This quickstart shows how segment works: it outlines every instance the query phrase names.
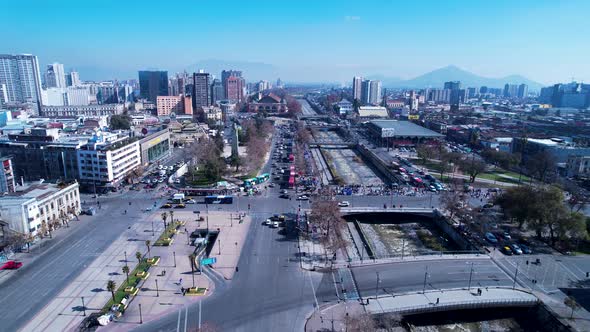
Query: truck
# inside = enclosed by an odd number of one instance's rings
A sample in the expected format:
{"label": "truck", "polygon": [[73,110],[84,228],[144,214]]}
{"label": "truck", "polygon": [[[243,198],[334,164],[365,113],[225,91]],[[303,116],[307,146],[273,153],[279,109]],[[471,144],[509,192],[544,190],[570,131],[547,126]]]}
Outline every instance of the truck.
{"label": "truck", "polygon": [[173,195],[172,200],[176,203],[182,203],[185,199],[185,194],[183,193],[177,193]]}

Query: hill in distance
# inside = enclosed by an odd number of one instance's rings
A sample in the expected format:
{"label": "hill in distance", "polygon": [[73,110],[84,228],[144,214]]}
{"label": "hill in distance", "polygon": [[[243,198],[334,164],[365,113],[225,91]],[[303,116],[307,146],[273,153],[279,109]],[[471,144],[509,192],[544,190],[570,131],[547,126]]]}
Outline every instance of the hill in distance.
{"label": "hill in distance", "polygon": [[386,79],[383,80],[384,86],[404,88],[443,88],[444,82],[451,81],[461,81],[462,87],[476,87],[485,86],[495,88],[503,88],[506,83],[513,84],[519,84],[523,83],[528,85],[529,90],[539,91],[544,85],[540,83],[531,80],[519,75],[514,75],[498,78],[492,78],[480,76],[455,66],[450,65],[427,73],[409,80],[389,81]]}

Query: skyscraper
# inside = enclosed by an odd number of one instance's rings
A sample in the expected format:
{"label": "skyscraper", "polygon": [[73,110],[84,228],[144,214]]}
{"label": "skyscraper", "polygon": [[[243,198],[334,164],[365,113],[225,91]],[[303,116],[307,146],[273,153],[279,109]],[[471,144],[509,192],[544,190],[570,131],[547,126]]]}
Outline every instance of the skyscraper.
{"label": "skyscraper", "polygon": [[369,103],[370,104],[377,105],[381,104],[381,87],[382,89],[381,81],[370,81]]}
{"label": "skyscraper", "polygon": [[504,97],[509,98],[514,98],[518,97],[518,94],[519,86],[515,84],[505,84],[503,94]]}
{"label": "skyscraper", "polygon": [[229,100],[233,102],[239,102],[243,101],[243,92],[245,85],[245,81],[242,76],[242,72],[235,70],[222,70],[221,80],[224,90],[225,99]]}
{"label": "skyscraper", "polygon": [[199,107],[207,106],[211,106],[210,85],[210,75],[201,71],[198,73],[193,73],[193,93],[192,95],[193,105],[195,109]]}
{"label": "skyscraper", "polygon": [[525,84],[520,84],[518,87],[518,98],[520,98],[522,99],[527,97],[528,93],[528,86]]}
{"label": "skyscraper", "polygon": [[71,86],[75,86],[73,87],[79,86],[81,85],[81,81],[80,81],[78,72],[74,71],[69,72],[71,73],[67,73],[65,77],[66,81],[66,86],[70,87]]}
{"label": "skyscraper", "polygon": [[154,103],[157,101],[157,96],[164,96],[168,95],[168,75],[167,71],[139,71],[140,97],[148,100]]}
{"label": "skyscraper", "polygon": [[358,99],[359,101],[361,100],[362,86],[362,77],[354,77],[353,80],[352,93],[353,91],[353,99]]}
{"label": "skyscraper", "polygon": [[462,98],[461,97],[461,82],[459,81],[450,81],[444,83],[444,89],[450,90],[450,97],[449,101],[450,105],[456,107],[454,108],[458,108]]}
{"label": "skyscraper", "polygon": [[47,65],[45,76],[45,84],[48,89],[53,87],[58,88],[66,88],[66,80],[64,68],[63,64],[57,63]]}
{"label": "skyscraper", "polygon": [[212,84],[211,85],[211,94],[212,102],[215,103],[217,102],[225,99],[225,94],[222,82],[218,79],[214,79]]}
{"label": "skyscraper", "polygon": [[41,81],[38,60],[36,56],[24,54],[18,55],[0,54],[0,96],[4,98],[4,103],[32,103],[36,105],[37,109],[41,100]]}
{"label": "skyscraper", "polygon": [[361,103],[365,104],[369,104],[370,102],[370,97],[371,81],[369,80],[363,80],[361,84],[361,88],[360,99]]}

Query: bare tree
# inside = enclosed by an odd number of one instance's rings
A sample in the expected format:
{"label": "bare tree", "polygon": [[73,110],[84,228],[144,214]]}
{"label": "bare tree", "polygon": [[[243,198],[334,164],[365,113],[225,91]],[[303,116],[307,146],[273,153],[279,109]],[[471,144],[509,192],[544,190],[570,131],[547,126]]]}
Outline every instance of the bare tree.
{"label": "bare tree", "polygon": [[346,247],[347,243],[343,235],[346,222],[342,217],[336,201],[332,200],[318,200],[313,202],[309,219],[312,224],[317,230],[319,240],[326,250],[326,256],[330,252],[331,255],[336,256],[337,251]]}

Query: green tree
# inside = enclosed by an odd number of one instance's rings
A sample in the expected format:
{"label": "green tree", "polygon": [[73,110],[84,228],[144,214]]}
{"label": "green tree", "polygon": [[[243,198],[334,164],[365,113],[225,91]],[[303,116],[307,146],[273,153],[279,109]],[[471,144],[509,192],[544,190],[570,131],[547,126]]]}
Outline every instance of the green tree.
{"label": "green tree", "polygon": [[528,158],[525,164],[525,167],[532,176],[536,176],[541,182],[546,182],[548,175],[555,171],[557,164],[556,159],[548,151],[542,151],[535,154]]}
{"label": "green tree", "polygon": [[161,215],[161,217],[163,221],[164,225],[164,229],[166,229],[167,225],[166,222],[167,218],[167,214],[166,212],[162,212]]}
{"label": "green tree", "polygon": [[433,159],[435,155],[435,151],[431,146],[423,145],[419,145],[416,150],[418,156],[421,160],[423,165],[427,164],[426,163],[429,159]]}
{"label": "green tree", "polygon": [[470,179],[469,178],[470,183],[474,183],[478,175],[486,170],[486,164],[480,160],[476,160],[473,158],[467,158],[459,161],[459,168],[465,173],[469,175]]}
{"label": "green tree", "polygon": [[127,130],[131,128],[132,121],[130,116],[126,113],[118,115],[112,115],[110,119],[110,129],[115,130]]}
{"label": "green tree", "polygon": [[112,280],[108,280],[107,285],[107,290],[111,292],[112,298],[113,303],[115,303],[115,291],[117,287],[116,282]]}
{"label": "green tree", "polygon": [[580,308],[580,306],[575,299],[571,296],[567,296],[564,300],[564,304],[571,309],[571,312],[570,319],[574,319],[573,318],[574,311]]}
{"label": "green tree", "polygon": [[138,264],[141,264],[142,255],[141,252],[137,251],[135,254],[136,259],[138,260]]}
{"label": "green tree", "polygon": [[145,242],[148,252],[148,258],[151,258],[151,250],[150,248],[151,242],[150,240],[146,240]]}
{"label": "green tree", "polygon": [[170,210],[172,211],[169,211],[170,217],[170,223],[173,223],[174,221],[174,211]]}
{"label": "green tree", "polygon": [[129,266],[126,265],[122,267],[122,272],[126,274],[126,280],[128,286],[129,284],[129,273],[130,271]]}

